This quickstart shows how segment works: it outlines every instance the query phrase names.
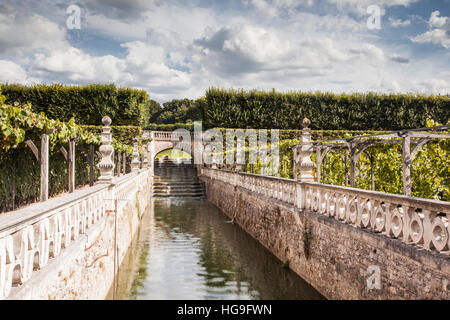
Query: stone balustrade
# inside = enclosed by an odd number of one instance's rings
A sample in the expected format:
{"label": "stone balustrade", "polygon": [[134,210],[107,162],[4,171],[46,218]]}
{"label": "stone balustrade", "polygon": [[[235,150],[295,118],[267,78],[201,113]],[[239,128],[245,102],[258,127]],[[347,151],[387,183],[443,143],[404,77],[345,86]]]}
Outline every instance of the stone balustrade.
{"label": "stone balustrade", "polygon": [[313,211],[345,223],[393,238],[397,238],[410,245],[416,245],[428,250],[449,253],[450,239],[450,206],[449,202],[390,194],[353,188],[321,184],[313,182],[306,182],[217,169],[201,168],[201,175],[208,178],[243,188],[251,192],[255,193],[294,205],[299,209]]}
{"label": "stone balustrade", "polygon": [[153,137],[155,140],[160,141],[174,141],[179,140],[180,137],[182,137],[182,133],[177,132],[159,131],[152,131]]}
{"label": "stone balustrade", "polygon": [[[15,211],[0,215],[0,300],[9,296],[13,288],[19,288],[32,278],[34,273],[42,269],[53,259],[57,257],[82,235],[86,236],[91,229],[100,224],[105,224],[109,211],[115,208],[114,199],[118,199],[117,214],[119,218],[124,208],[128,205],[135,205],[137,190],[149,187],[149,170],[142,170],[137,173],[131,173],[116,179],[112,184],[100,184],[62,196]],[[141,198],[141,208],[147,207],[146,198]],[[107,232],[112,232],[110,227]]]}
{"label": "stone balustrade", "polygon": [[280,178],[253,174],[241,172],[235,172],[228,170],[219,170],[215,169],[201,168],[201,175],[207,176],[209,178],[221,181],[234,186],[240,186],[252,192],[276,199],[291,204],[295,204],[296,194],[296,181],[289,179]]}
{"label": "stone balustrade", "polygon": [[302,183],[302,191],[304,197],[302,206],[307,210],[311,210],[320,214],[332,217],[338,220],[360,228],[366,228],[374,232],[381,233],[389,237],[401,239],[403,242],[414,245],[418,245],[428,250],[443,252],[449,252],[450,212],[450,203],[448,202],[397,195],[351,188],[312,183]]}
{"label": "stone balustrade", "polygon": [[160,131],[153,131],[154,137],[155,140],[166,141],[171,141],[172,137],[172,132]]}

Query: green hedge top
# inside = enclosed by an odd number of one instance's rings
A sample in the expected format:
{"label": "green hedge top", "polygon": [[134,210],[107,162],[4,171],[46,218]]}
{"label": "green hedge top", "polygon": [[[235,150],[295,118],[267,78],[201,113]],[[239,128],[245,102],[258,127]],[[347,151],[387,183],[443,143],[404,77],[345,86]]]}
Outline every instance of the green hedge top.
{"label": "green hedge top", "polygon": [[[113,138],[122,143],[128,145],[133,146],[134,140],[136,138],[140,139],[142,135],[143,131],[141,127],[133,126],[117,126],[111,125],[111,131]],[[100,135],[102,131],[102,126],[89,126],[85,125],[81,127],[85,130],[94,134]]]}
{"label": "green hedge top", "polygon": [[66,122],[74,117],[77,124],[96,125],[101,125],[101,120],[103,116],[108,115],[112,120],[114,125],[143,125],[148,121],[149,113],[149,98],[146,91],[129,88],[118,88],[112,84],[93,84],[82,86],[66,86],[57,84],[47,85],[43,85],[25,86],[17,84],[6,84],[2,86],[2,91],[6,98],[6,104],[13,104],[14,102],[25,103],[30,102],[34,112],[43,112],[50,118]]}
{"label": "green hedge top", "polygon": [[257,91],[258,90],[246,91],[242,90],[211,88],[206,91],[206,103],[201,105],[201,111],[204,127],[247,128],[259,128],[300,129],[303,117],[311,119],[311,129],[332,130],[395,130],[425,127],[427,118],[443,123],[448,123],[450,116],[450,95],[388,94],[368,93],[340,94],[313,92],[293,92],[285,93]]}

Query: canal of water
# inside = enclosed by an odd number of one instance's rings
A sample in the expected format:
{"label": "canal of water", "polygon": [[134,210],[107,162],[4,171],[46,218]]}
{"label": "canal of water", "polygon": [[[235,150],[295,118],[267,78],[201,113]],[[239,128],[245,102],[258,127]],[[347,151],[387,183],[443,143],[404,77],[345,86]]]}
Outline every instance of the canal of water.
{"label": "canal of water", "polygon": [[[120,268],[118,275],[116,294],[116,299],[187,299],[268,299],[324,299],[321,295],[294,272],[284,267],[280,261],[265,248],[238,226],[229,222],[228,218],[206,199],[174,198],[166,199],[152,199],[153,203],[144,215],[138,232]],[[107,298],[112,299],[112,288]]]}

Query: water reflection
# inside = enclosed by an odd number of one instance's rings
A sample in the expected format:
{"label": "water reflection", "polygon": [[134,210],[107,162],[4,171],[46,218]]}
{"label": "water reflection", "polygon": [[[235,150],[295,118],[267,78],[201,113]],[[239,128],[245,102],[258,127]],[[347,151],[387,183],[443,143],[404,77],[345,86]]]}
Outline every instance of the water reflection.
{"label": "water reflection", "polygon": [[[260,244],[237,226],[229,223],[227,218],[213,205],[207,200],[183,199],[169,198],[154,201],[153,208],[146,213],[136,238],[122,264],[118,276],[117,299],[322,299],[322,296],[292,271],[283,268],[280,262]],[[111,290],[109,298],[113,297]]]}

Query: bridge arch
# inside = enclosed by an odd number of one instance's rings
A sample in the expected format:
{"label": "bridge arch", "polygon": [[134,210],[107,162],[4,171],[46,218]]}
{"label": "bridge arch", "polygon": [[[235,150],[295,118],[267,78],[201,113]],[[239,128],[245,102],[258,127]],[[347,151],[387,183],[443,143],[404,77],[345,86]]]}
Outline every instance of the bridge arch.
{"label": "bridge arch", "polygon": [[156,159],[160,158],[171,158],[171,154],[170,151],[175,150],[176,150],[177,154],[175,158],[176,159],[192,159],[192,155],[189,153],[182,150],[173,148],[168,148],[170,149],[165,149],[156,154],[154,158]]}
{"label": "bridge arch", "polygon": [[[186,138],[187,133],[179,132],[152,131],[144,131],[143,139],[152,139],[149,146],[149,150],[151,153],[151,160],[155,159],[157,155],[166,150],[174,149],[183,139],[183,137]],[[185,141],[186,143],[190,143],[190,152],[186,152],[193,158],[194,150],[194,144],[193,133],[189,133],[190,141],[191,142]]]}

